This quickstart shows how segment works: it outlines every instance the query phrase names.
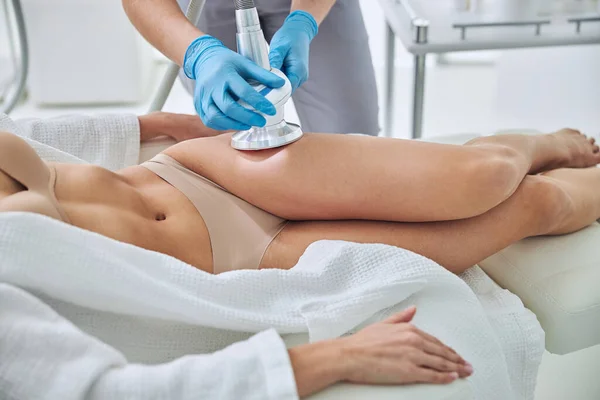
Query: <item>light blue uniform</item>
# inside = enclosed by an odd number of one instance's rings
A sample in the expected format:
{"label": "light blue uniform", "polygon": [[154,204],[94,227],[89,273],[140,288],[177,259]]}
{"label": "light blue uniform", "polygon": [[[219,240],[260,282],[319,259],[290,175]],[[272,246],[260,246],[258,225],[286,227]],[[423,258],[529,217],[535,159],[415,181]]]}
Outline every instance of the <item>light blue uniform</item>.
{"label": "light blue uniform", "polygon": [[[349,133],[360,133],[375,135],[379,134],[377,89],[367,33],[358,0],[338,0],[327,17],[320,26],[318,34],[311,43],[309,64],[310,72],[309,79],[292,95],[304,132]],[[206,0],[205,8],[197,24],[202,31],[221,40],[229,49],[236,50],[236,29],[234,4],[233,0]],[[255,0],[265,37],[269,43],[290,12],[291,0]],[[192,94],[194,83],[181,72],[180,76],[187,90]],[[178,0],[184,11],[187,7],[188,0]]]}

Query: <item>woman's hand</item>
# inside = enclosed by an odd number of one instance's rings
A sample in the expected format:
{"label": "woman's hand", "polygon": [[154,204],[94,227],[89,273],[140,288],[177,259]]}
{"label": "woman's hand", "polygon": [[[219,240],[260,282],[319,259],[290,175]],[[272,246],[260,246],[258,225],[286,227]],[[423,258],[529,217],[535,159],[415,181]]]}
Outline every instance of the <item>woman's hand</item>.
{"label": "woman's hand", "polygon": [[224,132],[211,129],[205,126],[197,115],[178,114],[161,112],[155,112],[147,115],[139,116],[138,118],[140,125],[140,138],[141,142],[164,136],[170,137],[176,141],[180,142],[185,140],[219,135]]}
{"label": "woman's hand", "polygon": [[306,397],[338,382],[345,381],[360,384],[374,384],[397,385],[417,383],[447,384],[472,374],[473,368],[453,350],[435,338],[417,329],[410,323],[416,312],[416,307],[411,307],[386,320],[372,325],[351,336],[308,344],[290,349],[289,353],[296,381],[299,397]]}
{"label": "woman's hand", "polygon": [[473,370],[471,365],[464,360],[453,350],[432,336],[418,329],[409,323],[416,313],[416,308],[412,307],[402,312],[397,314],[386,320],[368,327],[351,336],[341,339],[343,343],[342,352],[345,365],[344,380],[354,383],[367,384],[401,384],[424,383],[448,384],[460,377],[464,378],[472,374]]}

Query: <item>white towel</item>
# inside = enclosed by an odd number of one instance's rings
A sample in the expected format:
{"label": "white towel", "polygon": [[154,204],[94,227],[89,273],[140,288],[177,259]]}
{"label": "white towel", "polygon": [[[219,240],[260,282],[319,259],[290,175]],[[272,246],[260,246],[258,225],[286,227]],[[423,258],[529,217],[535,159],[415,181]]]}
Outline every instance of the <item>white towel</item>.
{"label": "white towel", "polygon": [[22,137],[35,149],[40,156],[47,161],[70,163],[90,163],[100,165],[111,170],[115,170],[139,163],[140,141],[139,123],[137,117],[133,115],[103,115],[90,117],[86,116],[67,116],[41,120],[32,118],[14,121],[5,114],[0,114],[0,131],[13,133]]}
{"label": "white towel", "polygon": [[[342,242],[319,242],[311,245],[293,270],[237,271],[215,276],[200,271],[170,257],[138,248],[37,215],[21,213],[0,214],[0,273],[2,310],[0,314],[0,377],[11,384],[0,386],[1,398],[83,398],[88,389],[99,398],[197,398],[220,390],[218,398],[269,398],[295,398],[295,388],[287,355],[279,339],[270,330],[245,342],[255,333],[274,328],[280,333],[305,333],[313,340],[339,336],[414,303],[420,308],[414,323],[452,346],[474,365],[476,372],[470,380],[478,399],[531,399],[543,348],[543,332],[534,316],[513,295],[498,288],[480,269],[470,270],[464,281],[427,259],[407,251],[383,245],[361,245]],[[79,387],[71,396],[48,396],[67,385]],[[185,356],[216,351],[240,341],[236,348],[210,356]],[[238,377],[239,385],[213,377],[219,374]],[[48,340],[69,331],[68,340]],[[239,362],[234,354],[246,355],[246,362]],[[198,375],[207,377],[198,384]]]}
{"label": "white towel", "polygon": [[[519,347],[511,346],[510,352],[541,353],[540,335],[532,336],[522,328],[535,326],[536,321],[522,307],[510,309],[499,307],[490,316],[493,320],[508,315],[517,317],[512,323],[499,326],[490,323],[477,297],[462,280],[429,260],[404,250],[382,245],[361,245],[342,242],[319,242],[312,245],[293,270],[238,271],[219,275],[208,274],[167,256],[147,251],[37,215],[21,213],[7,213],[0,216],[0,253],[2,257],[0,281],[22,289],[36,296],[85,332],[123,354],[120,365],[126,360],[131,363],[164,363],[191,354],[214,352],[261,331],[274,328],[280,333],[307,333],[312,341],[340,336],[366,321],[382,318],[394,311],[414,303],[420,308],[415,323],[455,348],[473,364],[477,372],[471,380],[481,399],[521,399],[510,380],[510,369],[535,370],[535,361],[511,363],[510,353],[503,350],[503,338],[518,338]],[[27,317],[21,324],[23,331],[3,347],[12,349],[13,357],[0,353],[0,363],[9,362],[11,370],[21,376],[24,369],[18,365],[23,358],[19,351],[29,354],[32,344],[18,341],[30,331],[38,329],[39,322]],[[49,349],[47,370],[55,372],[56,350]],[[44,357],[45,340],[42,335],[35,357]],[[103,364],[103,369],[93,368],[100,377],[110,372],[109,366]],[[26,380],[23,386],[32,389],[39,387]],[[73,379],[85,382],[77,374]]]}

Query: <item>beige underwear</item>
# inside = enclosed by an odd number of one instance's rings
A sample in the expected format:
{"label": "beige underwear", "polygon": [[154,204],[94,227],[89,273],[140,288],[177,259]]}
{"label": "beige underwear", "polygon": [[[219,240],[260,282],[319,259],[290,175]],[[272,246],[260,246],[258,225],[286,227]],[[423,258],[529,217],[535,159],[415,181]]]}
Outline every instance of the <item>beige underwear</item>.
{"label": "beige underwear", "polygon": [[160,154],[140,165],[150,170],[177,189],[188,198],[198,211],[203,219],[208,231],[212,248],[213,264],[213,270],[215,274],[233,270],[250,269],[258,269],[264,254],[271,242],[281,231],[289,221],[273,215],[255,206],[232,194],[220,186],[188,169],[172,158],[164,154]]}

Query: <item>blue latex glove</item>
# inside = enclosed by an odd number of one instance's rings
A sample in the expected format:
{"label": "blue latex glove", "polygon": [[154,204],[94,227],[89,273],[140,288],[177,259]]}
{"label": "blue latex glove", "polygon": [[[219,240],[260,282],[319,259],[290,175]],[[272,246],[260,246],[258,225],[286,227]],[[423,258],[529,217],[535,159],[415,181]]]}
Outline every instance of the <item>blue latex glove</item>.
{"label": "blue latex glove", "polygon": [[293,11],[286,19],[282,26],[272,38],[269,57],[272,68],[280,69],[288,78],[292,85],[293,92],[308,79],[309,73],[309,48],[311,42],[318,32],[318,25],[312,15],[304,11]]}
{"label": "blue latex glove", "polygon": [[272,88],[279,88],[285,84],[284,80],[259,66],[248,59],[230,50],[219,40],[209,35],[205,35],[193,41],[188,48],[185,55],[183,66],[186,76],[196,81],[194,100],[195,109],[206,126],[218,130],[246,130],[254,126],[263,127],[267,122],[262,115],[241,106],[237,101],[241,99],[260,112],[267,115],[275,115],[276,110],[273,104],[249,85],[247,81],[252,79]]}

